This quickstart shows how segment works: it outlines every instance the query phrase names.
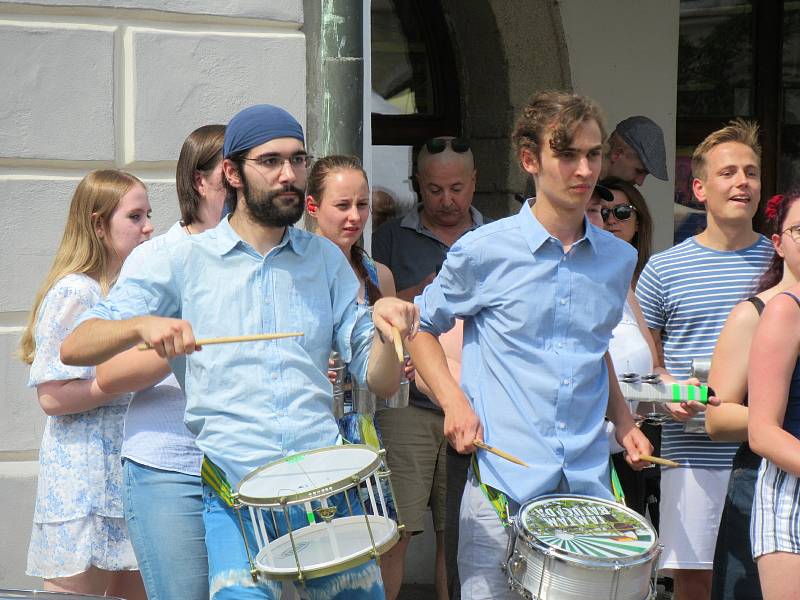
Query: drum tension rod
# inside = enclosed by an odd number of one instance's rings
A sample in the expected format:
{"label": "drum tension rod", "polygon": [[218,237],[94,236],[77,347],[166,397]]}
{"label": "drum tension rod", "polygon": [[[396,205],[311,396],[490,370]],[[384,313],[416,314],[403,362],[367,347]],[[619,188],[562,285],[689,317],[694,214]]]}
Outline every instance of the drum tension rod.
{"label": "drum tension rod", "polygon": [[249,544],[247,538],[241,514],[242,505],[238,501],[234,507],[239,523],[245,547],[248,563],[250,567],[250,573],[254,583],[258,582],[258,573],[253,562],[249,548]]}

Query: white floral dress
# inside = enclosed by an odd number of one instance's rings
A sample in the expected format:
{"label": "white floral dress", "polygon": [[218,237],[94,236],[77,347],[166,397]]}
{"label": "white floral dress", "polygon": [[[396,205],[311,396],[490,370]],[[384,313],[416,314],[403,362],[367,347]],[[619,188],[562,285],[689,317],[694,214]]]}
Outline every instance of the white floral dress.
{"label": "white floral dress", "polygon": [[[40,468],[33,526],[26,571],[28,575],[50,579],[77,575],[92,566],[111,571],[137,569],[136,562],[123,516],[121,482],[120,448],[123,435],[123,424],[129,396],[125,395],[104,406],[78,414],[62,416],[48,416],[40,450]],[[33,387],[43,382],[95,378],[94,367],[68,367],[59,360],[60,345],[72,330],[79,316],[101,299],[101,288],[95,280],[83,274],[71,274],[62,278],[52,287],[41,304],[35,326],[35,357],[30,371],[29,386]]]}

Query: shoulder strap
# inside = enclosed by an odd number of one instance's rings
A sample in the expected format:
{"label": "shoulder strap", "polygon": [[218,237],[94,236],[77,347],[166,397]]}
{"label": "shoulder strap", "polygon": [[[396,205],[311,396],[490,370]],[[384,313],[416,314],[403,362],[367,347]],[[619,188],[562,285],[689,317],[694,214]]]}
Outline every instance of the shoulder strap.
{"label": "shoulder strap", "polygon": [[799,308],[800,306],[800,298],[794,294],[788,291],[785,291],[780,293],[790,297],[795,301]]}
{"label": "shoulder strap", "polygon": [[746,301],[750,302],[755,308],[760,317],[764,309],[765,305],[763,301],[759,298],[755,296],[752,297],[748,298],[747,297]]}

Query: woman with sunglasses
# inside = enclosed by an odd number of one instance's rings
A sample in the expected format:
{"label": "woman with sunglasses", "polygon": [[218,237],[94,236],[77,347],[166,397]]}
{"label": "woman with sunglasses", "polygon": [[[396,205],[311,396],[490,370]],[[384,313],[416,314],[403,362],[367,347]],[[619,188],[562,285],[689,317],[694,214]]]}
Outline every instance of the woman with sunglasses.
{"label": "woman with sunglasses", "polygon": [[[714,441],[743,441],[734,460],[718,537],[714,561],[713,598],[782,598],[796,597],[800,564],[800,505],[796,502],[800,489],[800,425],[800,363],[798,357],[800,322],[800,202],[800,188],[783,196],[775,196],[768,203],[765,213],[773,232],[771,239],[776,253],[759,282],[756,295],[736,306],[729,316],[715,348],[709,380],[723,404],[708,411],[706,428]],[[749,557],[751,545],[757,571]]]}
{"label": "woman with sunglasses", "polygon": [[[655,357],[655,348],[633,291],[639,275],[651,253],[652,221],[644,199],[639,191],[631,184],[615,177],[609,177],[601,182],[614,199],[604,202],[600,210],[604,228],[620,239],[634,246],[638,253],[638,259],[620,323],[614,329],[609,345],[609,352],[617,373],[633,372],[643,374],[651,373]],[[628,465],[621,452],[611,455],[625,495],[627,505],[645,516],[649,494],[646,483],[652,476],[643,471],[635,471]],[[648,424],[641,427],[656,449],[658,446],[658,428]],[[651,518],[657,527],[658,523],[655,507],[651,507]]]}

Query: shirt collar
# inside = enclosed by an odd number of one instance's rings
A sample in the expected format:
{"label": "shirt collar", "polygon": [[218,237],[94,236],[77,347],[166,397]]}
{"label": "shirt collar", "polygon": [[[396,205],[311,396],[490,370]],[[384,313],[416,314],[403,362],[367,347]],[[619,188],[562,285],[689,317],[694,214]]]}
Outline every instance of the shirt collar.
{"label": "shirt collar", "polygon": [[[219,255],[225,255],[239,245],[243,248],[247,248],[252,250],[252,246],[242,239],[232,227],[229,222],[230,215],[226,215],[212,231],[212,235],[216,242],[216,248]],[[292,226],[288,226],[281,241],[271,252],[285,246],[301,256],[304,255],[310,242],[310,236]]]}
{"label": "shirt collar", "polygon": [[[530,198],[523,202],[517,217],[519,225],[528,244],[532,252],[536,253],[541,246],[549,239],[555,239],[541,224],[536,218],[533,213],[532,208],[535,198]],[[574,243],[573,247],[585,240],[588,242],[589,246],[593,252],[597,252],[597,239],[598,233],[584,215],[584,236]]]}
{"label": "shirt collar", "polygon": [[[420,202],[401,220],[401,227],[412,229],[420,233],[424,231],[428,231],[421,222],[420,214],[424,205]],[[485,221],[483,216],[474,206],[470,206],[470,212],[472,224],[467,231],[471,231],[483,225]]]}

